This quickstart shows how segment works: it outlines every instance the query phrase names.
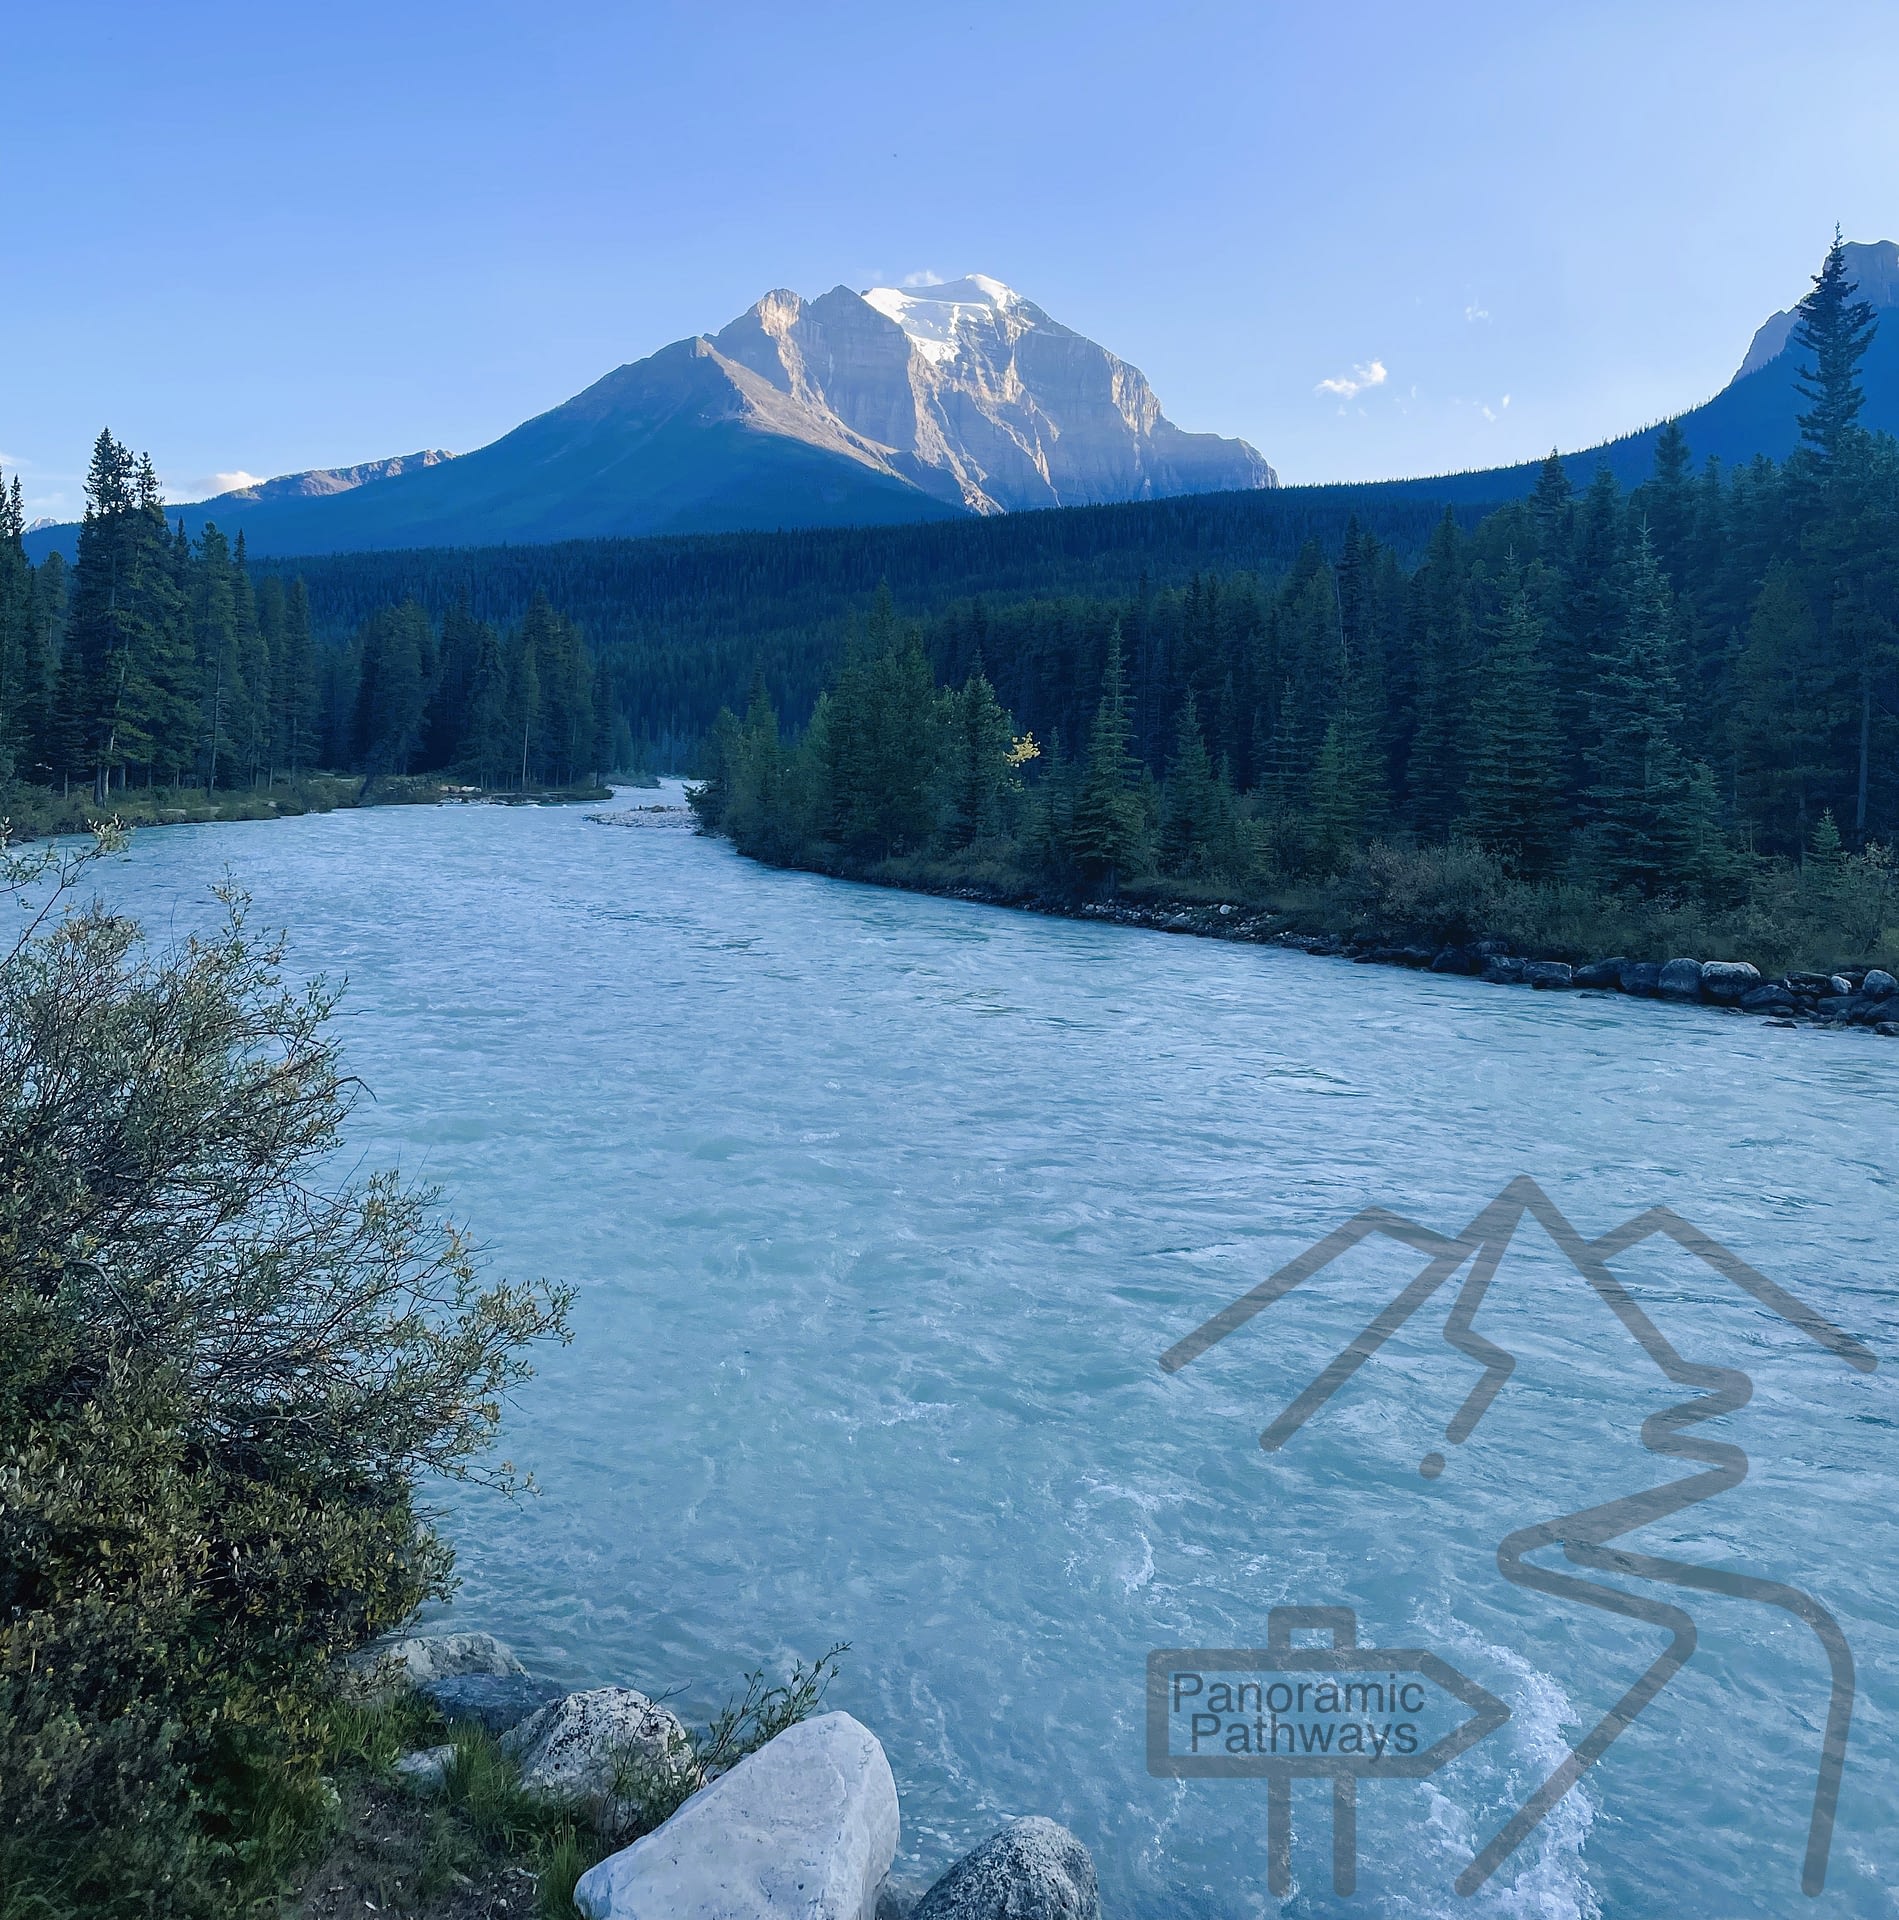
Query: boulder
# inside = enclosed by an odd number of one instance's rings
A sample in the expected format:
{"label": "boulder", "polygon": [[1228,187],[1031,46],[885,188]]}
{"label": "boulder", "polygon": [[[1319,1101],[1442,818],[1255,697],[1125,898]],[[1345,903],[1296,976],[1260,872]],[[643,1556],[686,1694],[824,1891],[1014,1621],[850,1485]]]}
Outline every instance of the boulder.
{"label": "boulder", "polygon": [[1739,1005],[1745,996],[1761,984],[1760,972],[1751,963],[1710,961],[1702,964],[1700,971],[1700,990],[1703,998],[1720,1004]]}
{"label": "boulder", "polygon": [[351,1696],[372,1702],[385,1700],[405,1690],[424,1690],[441,1680],[471,1675],[526,1677],[526,1670],[508,1647],[486,1631],[413,1635],[376,1643],[349,1656],[343,1664]]}
{"label": "boulder", "polygon": [[1849,993],[1825,995],[1817,1003],[1816,1010],[1823,1020],[1845,1021],[1856,1011],[1860,1004],[1857,997]]}
{"label": "boulder", "polygon": [[513,1728],[537,1710],[562,1696],[562,1687],[522,1674],[475,1673],[447,1676],[424,1683],[417,1689],[448,1721],[467,1720],[478,1722],[488,1733],[499,1734]]}
{"label": "boulder", "polygon": [[1050,1819],[1033,1817],[1014,1820],[949,1869],[914,1908],[909,1920],[1098,1920],[1099,1906],[1095,1871],[1088,1850],[1074,1834]]}
{"label": "boulder", "polygon": [[586,1920],[828,1920],[873,1920],[900,1834],[895,1781],[876,1737],[847,1713],[830,1712],[790,1727],[690,1799],[660,1828],[591,1868],[575,1887],[574,1902]]}
{"label": "boulder", "polygon": [[1573,982],[1573,968],[1567,963],[1546,960],[1524,962],[1523,978],[1531,987],[1543,990],[1568,989]]}
{"label": "boulder", "polygon": [[1638,997],[1654,997],[1658,991],[1662,968],[1658,963],[1630,961],[1622,964],[1619,970],[1618,983],[1623,993]]}
{"label": "boulder", "polygon": [[1801,1003],[1783,986],[1777,983],[1760,985],[1744,994],[1738,1003],[1745,1012],[1771,1014],[1789,1012],[1797,1009]]}
{"label": "boulder", "polygon": [[1812,996],[1848,991],[1846,983],[1837,981],[1831,974],[1808,971],[1797,971],[1786,975],[1784,983],[1788,989],[1797,994]]}
{"label": "boulder", "polygon": [[1860,992],[1873,1000],[1885,1000],[1899,992],[1899,979],[1886,970],[1874,968],[1868,971],[1861,983]]}
{"label": "boulder", "polygon": [[1523,960],[1505,955],[1490,956],[1484,962],[1481,977],[1485,982],[1493,984],[1524,984],[1527,963]]}
{"label": "boulder", "polygon": [[1436,973],[1467,975],[1479,970],[1481,963],[1468,948],[1460,946],[1445,946],[1438,951],[1429,964],[1429,970]]}
{"label": "boulder", "polygon": [[672,1711],[633,1689],[611,1686],[571,1693],[535,1711],[500,1738],[502,1750],[518,1761],[522,1791],[548,1803],[586,1806],[604,1831],[623,1830],[628,1810],[619,1792],[625,1766],[644,1764],[662,1771],[691,1765],[690,1741],[682,1724]]}
{"label": "boulder", "polygon": [[1579,989],[1591,988],[1616,990],[1620,988],[1620,974],[1622,969],[1631,963],[1624,957],[1619,956],[1590,962],[1574,968],[1570,985]]}
{"label": "boulder", "polygon": [[1660,997],[1680,1001],[1695,1001],[1701,998],[1702,962],[1691,958],[1677,958],[1662,965],[1658,976],[1657,991]]}
{"label": "boulder", "polygon": [[432,1794],[441,1791],[457,1750],[451,1743],[425,1749],[404,1753],[397,1758],[392,1769],[398,1780],[419,1792]]}

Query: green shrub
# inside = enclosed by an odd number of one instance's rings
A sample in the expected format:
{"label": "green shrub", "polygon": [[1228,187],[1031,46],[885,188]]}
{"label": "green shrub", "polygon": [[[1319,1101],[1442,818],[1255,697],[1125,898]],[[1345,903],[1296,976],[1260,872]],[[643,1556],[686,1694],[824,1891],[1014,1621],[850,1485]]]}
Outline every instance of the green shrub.
{"label": "green shrub", "polygon": [[0,847],[0,897],[36,903],[0,968],[0,1781],[0,1915],[230,1913],[262,1894],[333,1814],[326,1677],[334,1658],[449,1590],[452,1558],[414,1506],[422,1471],[507,1477],[481,1465],[528,1342],[564,1329],[565,1294],[482,1284],[469,1245],[437,1217],[434,1196],[387,1174],[326,1194],[320,1178],[355,1098],[329,1032],[331,993],[283,985],[279,943],[254,937],[235,893],[215,934],[154,955],[133,923],[99,907],[65,908],[87,857],[51,848],[23,857]]}

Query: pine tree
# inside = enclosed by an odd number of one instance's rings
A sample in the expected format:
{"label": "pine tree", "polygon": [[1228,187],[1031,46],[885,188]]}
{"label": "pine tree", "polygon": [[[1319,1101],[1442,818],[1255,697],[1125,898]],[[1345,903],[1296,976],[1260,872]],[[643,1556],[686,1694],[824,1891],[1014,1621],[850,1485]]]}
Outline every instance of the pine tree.
{"label": "pine tree", "polygon": [[291,584],[284,601],[280,666],[277,681],[278,740],[277,757],[293,777],[313,767],[318,749],[320,702],[306,584],[300,575]]}
{"label": "pine tree", "polygon": [[1007,824],[1008,801],[1016,785],[1015,737],[1013,728],[978,660],[962,688],[947,698],[945,839],[952,848],[963,849],[1002,834]]}
{"label": "pine tree", "polygon": [[1540,467],[1530,501],[1532,522],[1536,529],[1538,555],[1553,564],[1559,564],[1568,553],[1573,509],[1573,489],[1561,456],[1553,448]]}
{"label": "pine tree", "polygon": [[1872,305],[1857,298],[1858,285],[1848,277],[1840,231],[1837,227],[1834,239],[1810,292],[1800,301],[1796,343],[1814,362],[1801,368],[1797,389],[1812,405],[1798,420],[1803,440],[1828,462],[1836,460],[1851,444],[1865,397],[1857,379],[1858,368],[1877,327]]}
{"label": "pine tree", "polygon": [[1589,758],[1596,777],[1589,791],[1595,844],[1607,883],[1647,893],[1661,892],[1685,877],[1691,848],[1690,769],[1677,741],[1681,712],[1676,678],[1674,620],[1666,584],[1644,529],[1628,568],[1623,623],[1614,650],[1600,657],[1593,701],[1594,741]]}
{"label": "pine tree", "polygon": [[427,617],[412,600],[375,618],[366,629],[355,717],[356,762],[369,777],[407,774],[420,741],[426,702],[426,663],[430,638]]}
{"label": "pine tree", "polygon": [[1074,804],[1069,849],[1086,879],[1105,883],[1111,891],[1138,862],[1143,820],[1137,785],[1139,771],[1130,753],[1131,730],[1120,624],[1112,629],[1100,695],[1090,733],[1087,759]]}
{"label": "pine tree", "polygon": [[1462,831],[1527,876],[1543,876],[1555,865],[1565,829],[1560,738],[1556,722],[1554,688],[1544,655],[1545,636],[1526,589],[1519,587],[1491,638],[1472,715],[1470,769],[1465,791]]}
{"label": "pine tree", "polygon": [[[1411,815],[1420,832],[1431,838],[1443,838],[1459,812],[1464,773],[1463,746],[1472,687],[1472,628],[1467,562],[1463,542],[1450,509],[1440,519],[1424,561],[1413,581],[1413,634],[1419,665],[1417,724],[1406,769]],[[1357,779],[1362,742],[1339,735],[1332,742],[1333,771],[1343,771],[1348,756]]]}
{"label": "pine tree", "polygon": [[1185,877],[1199,877],[1218,865],[1228,822],[1227,798],[1206,745],[1191,690],[1184,698],[1178,719],[1175,747],[1169,765],[1162,812],[1160,859],[1163,871]]}
{"label": "pine tree", "polygon": [[499,787],[508,773],[512,738],[509,716],[509,675],[497,634],[491,626],[481,622],[477,638],[463,733],[457,756],[480,787]]}

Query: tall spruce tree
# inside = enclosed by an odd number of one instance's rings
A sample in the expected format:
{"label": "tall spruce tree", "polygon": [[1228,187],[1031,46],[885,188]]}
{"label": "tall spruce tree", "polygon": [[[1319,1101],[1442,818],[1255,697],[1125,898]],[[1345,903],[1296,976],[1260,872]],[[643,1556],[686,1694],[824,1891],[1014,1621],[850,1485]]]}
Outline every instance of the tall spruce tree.
{"label": "tall spruce tree", "polygon": [[1810,292],[1800,302],[1795,342],[1813,363],[1801,367],[1797,390],[1812,404],[1799,420],[1803,440],[1828,462],[1836,461],[1853,440],[1865,397],[1858,380],[1859,365],[1877,328],[1873,306],[1857,297],[1859,289],[1846,268],[1842,236],[1837,226],[1834,239]]}
{"label": "tall spruce tree", "polygon": [[1651,895],[1671,888],[1687,876],[1692,849],[1691,772],[1677,735],[1682,713],[1676,674],[1674,616],[1667,584],[1644,528],[1626,570],[1623,620],[1612,649],[1599,657],[1593,697],[1594,741],[1589,755],[1595,778],[1589,790],[1593,840],[1601,872],[1608,884]]}
{"label": "tall spruce tree", "polygon": [[1182,702],[1164,793],[1159,858],[1164,871],[1185,877],[1200,877],[1220,867],[1228,823],[1228,799],[1207,747],[1191,690]]}
{"label": "tall spruce tree", "polygon": [[1461,830],[1527,876],[1540,877],[1555,867],[1566,833],[1561,743],[1556,718],[1554,685],[1545,656],[1545,635],[1526,588],[1519,586],[1493,630],[1472,714],[1469,769]]}
{"label": "tall spruce tree", "polygon": [[1135,867],[1139,857],[1144,815],[1138,789],[1139,770],[1130,753],[1131,731],[1121,629],[1118,621],[1112,630],[1085,763],[1074,803],[1069,835],[1071,854],[1085,878],[1112,888]]}

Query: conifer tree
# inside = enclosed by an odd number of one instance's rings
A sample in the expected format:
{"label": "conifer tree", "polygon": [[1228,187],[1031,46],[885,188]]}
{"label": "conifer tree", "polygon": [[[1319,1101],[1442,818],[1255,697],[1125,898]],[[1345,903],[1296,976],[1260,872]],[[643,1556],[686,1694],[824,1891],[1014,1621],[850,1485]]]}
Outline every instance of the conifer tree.
{"label": "conifer tree", "polygon": [[1472,717],[1470,767],[1465,791],[1462,831],[1528,877],[1541,877],[1555,865],[1565,830],[1560,741],[1557,728],[1553,685],[1544,656],[1544,633],[1525,588],[1519,587],[1492,636]]}
{"label": "conifer tree", "polygon": [[1675,663],[1674,619],[1667,586],[1644,529],[1627,570],[1624,619],[1613,650],[1600,657],[1593,700],[1594,740],[1590,758],[1596,780],[1589,790],[1594,838],[1602,873],[1609,884],[1648,893],[1662,892],[1685,877],[1690,849],[1690,768],[1677,740],[1681,713]]}
{"label": "conifer tree", "polygon": [[497,634],[489,624],[481,622],[475,645],[475,655],[459,758],[479,786],[489,788],[501,786],[509,768],[512,737],[509,720],[509,676]]}
{"label": "conifer tree", "polygon": [[1143,816],[1137,786],[1138,770],[1130,754],[1131,731],[1120,625],[1112,629],[1100,695],[1090,733],[1087,759],[1075,799],[1070,834],[1071,851],[1084,876],[1113,888],[1138,862]]}
{"label": "conifer tree", "polygon": [[948,780],[944,835],[952,848],[963,849],[1002,833],[1007,823],[1007,803],[1015,785],[1014,730],[979,662],[960,689],[947,697],[948,735],[945,758]]}
{"label": "conifer tree", "polygon": [[1205,743],[1193,695],[1189,690],[1181,706],[1173,755],[1169,765],[1163,804],[1160,855],[1162,870],[1185,877],[1197,877],[1217,866],[1227,823],[1226,796]]}
{"label": "conifer tree", "polygon": [[1873,306],[1857,297],[1858,287],[1848,274],[1840,231],[1837,227],[1834,239],[1810,292],[1800,301],[1795,341],[1813,363],[1800,369],[1798,390],[1812,405],[1798,420],[1803,440],[1828,462],[1836,461],[1851,443],[1865,398],[1858,381],[1858,368],[1877,327]]}

